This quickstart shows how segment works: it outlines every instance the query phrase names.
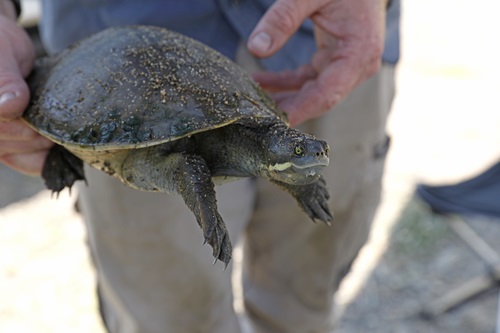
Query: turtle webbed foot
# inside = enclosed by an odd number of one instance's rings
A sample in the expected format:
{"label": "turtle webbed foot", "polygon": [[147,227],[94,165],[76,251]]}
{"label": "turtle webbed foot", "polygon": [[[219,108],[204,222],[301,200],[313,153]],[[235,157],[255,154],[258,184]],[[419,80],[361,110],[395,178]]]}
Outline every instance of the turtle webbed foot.
{"label": "turtle webbed foot", "polygon": [[232,253],[232,247],[225,224],[220,215],[216,210],[210,213],[210,209],[202,209],[202,213],[200,219],[200,224],[204,232],[204,236],[205,242],[212,246],[214,259],[224,262],[226,268],[231,259]]}
{"label": "turtle webbed foot", "polygon": [[328,190],[326,186],[326,182],[323,177],[320,177],[318,181],[314,183],[306,185],[291,185],[279,182],[274,182],[280,187],[291,194],[296,200],[299,205],[310,218],[314,221],[318,220],[322,221],[328,225],[330,225],[334,218],[332,212],[330,211],[328,201],[330,197]]}
{"label": "turtle webbed foot", "polygon": [[313,221],[317,219],[324,222],[328,225],[330,225],[334,218],[332,212],[330,211],[328,201],[330,197],[328,190],[326,186],[326,182],[323,177],[319,177],[321,178],[315,183],[303,186],[302,186],[304,193],[300,198],[300,201],[297,197],[299,204]]}
{"label": "turtle webbed foot", "polygon": [[50,150],[46,158],[42,171],[42,176],[45,181],[46,187],[54,192],[59,193],[66,187],[71,188],[75,181],[80,180],[85,180],[85,178],[82,159],[81,160],[63,147],[59,145],[54,145]]}

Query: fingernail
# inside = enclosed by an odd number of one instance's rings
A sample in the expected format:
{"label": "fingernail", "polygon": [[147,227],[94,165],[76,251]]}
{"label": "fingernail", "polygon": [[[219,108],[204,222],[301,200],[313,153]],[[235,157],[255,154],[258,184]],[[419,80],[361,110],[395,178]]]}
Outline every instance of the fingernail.
{"label": "fingernail", "polygon": [[254,51],[263,52],[263,53],[268,52],[271,47],[272,41],[270,35],[265,32],[260,32],[254,36],[250,41],[249,44],[249,48],[253,49]]}
{"label": "fingernail", "polygon": [[0,95],[0,105],[5,103],[11,100],[12,100],[17,97],[15,93],[11,92],[7,92]]}

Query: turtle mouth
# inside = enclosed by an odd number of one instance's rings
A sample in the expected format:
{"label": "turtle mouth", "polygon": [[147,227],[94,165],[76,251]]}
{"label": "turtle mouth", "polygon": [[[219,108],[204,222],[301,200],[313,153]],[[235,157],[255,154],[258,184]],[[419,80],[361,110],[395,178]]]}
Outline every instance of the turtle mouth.
{"label": "turtle mouth", "polygon": [[292,170],[297,173],[300,174],[310,177],[314,177],[319,175],[329,164],[329,158],[325,156],[324,157],[318,160],[313,161],[313,162],[297,164],[293,163],[291,163]]}
{"label": "turtle mouth", "polygon": [[271,178],[290,184],[297,185],[305,185],[310,184],[318,180],[322,172],[328,166],[329,158],[325,156],[319,159],[309,159],[309,161],[302,160],[300,161],[290,161],[283,163],[279,163],[272,165],[266,167],[271,173]]}

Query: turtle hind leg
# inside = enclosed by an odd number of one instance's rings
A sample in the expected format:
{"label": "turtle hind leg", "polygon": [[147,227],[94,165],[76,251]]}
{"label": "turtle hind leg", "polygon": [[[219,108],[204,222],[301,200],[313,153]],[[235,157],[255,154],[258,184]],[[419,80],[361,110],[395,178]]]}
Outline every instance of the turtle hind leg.
{"label": "turtle hind leg", "polygon": [[326,182],[322,176],[321,176],[318,181],[307,185],[292,185],[276,181],[271,181],[282,189],[290,193],[296,200],[299,205],[310,218],[314,221],[318,220],[322,221],[328,225],[333,221],[333,215],[329,208],[328,200],[330,197],[329,193],[326,187]]}
{"label": "turtle hind leg", "polygon": [[66,187],[71,188],[75,181],[80,180],[85,180],[83,165],[83,161],[81,160],[66,149],[59,145],[54,145],[49,151],[42,170],[42,177],[45,181],[45,186],[53,192],[59,193]]}
{"label": "turtle hind leg", "polygon": [[227,229],[223,220],[218,211],[215,190],[210,171],[204,159],[199,156],[181,153],[172,153],[167,155],[155,147],[135,150],[128,155],[122,167],[122,179],[130,186],[137,189],[148,191],[156,191],[181,195],[189,209],[193,212],[203,232],[205,242],[213,247],[213,256],[227,265],[231,261],[232,248]]}

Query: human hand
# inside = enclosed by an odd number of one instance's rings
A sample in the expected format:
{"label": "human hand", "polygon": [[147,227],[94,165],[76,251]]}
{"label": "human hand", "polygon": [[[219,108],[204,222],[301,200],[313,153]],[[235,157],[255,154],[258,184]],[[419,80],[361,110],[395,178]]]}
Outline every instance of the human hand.
{"label": "human hand", "polygon": [[35,56],[33,44],[24,30],[18,26],[16,22],[0,8],[0,162],[18,171],[28,174],[39,175],[41,171],[48,149],[53,143],[39,135],[26,125],[20,118],[29,102],[29,89],[24,79],[31,71]]}
{"label": "human hand", "polygon": [[247,47],[256,57],[267,57],[279,50],[299,27],[306,18],[311,18],[315,26],[315,35],[318,49],[309,63],[294,70],[275,73],[266,71],[255,73],[254,78],[265,89],[272,93],[280,108],[287,113],[291,126],[297,125],[309,119],[319,117],[336,105],[357,85],[377,72],[380,66],[385,32],[385,14],[386,0],[277,0],[264,15],[251,34]]}

